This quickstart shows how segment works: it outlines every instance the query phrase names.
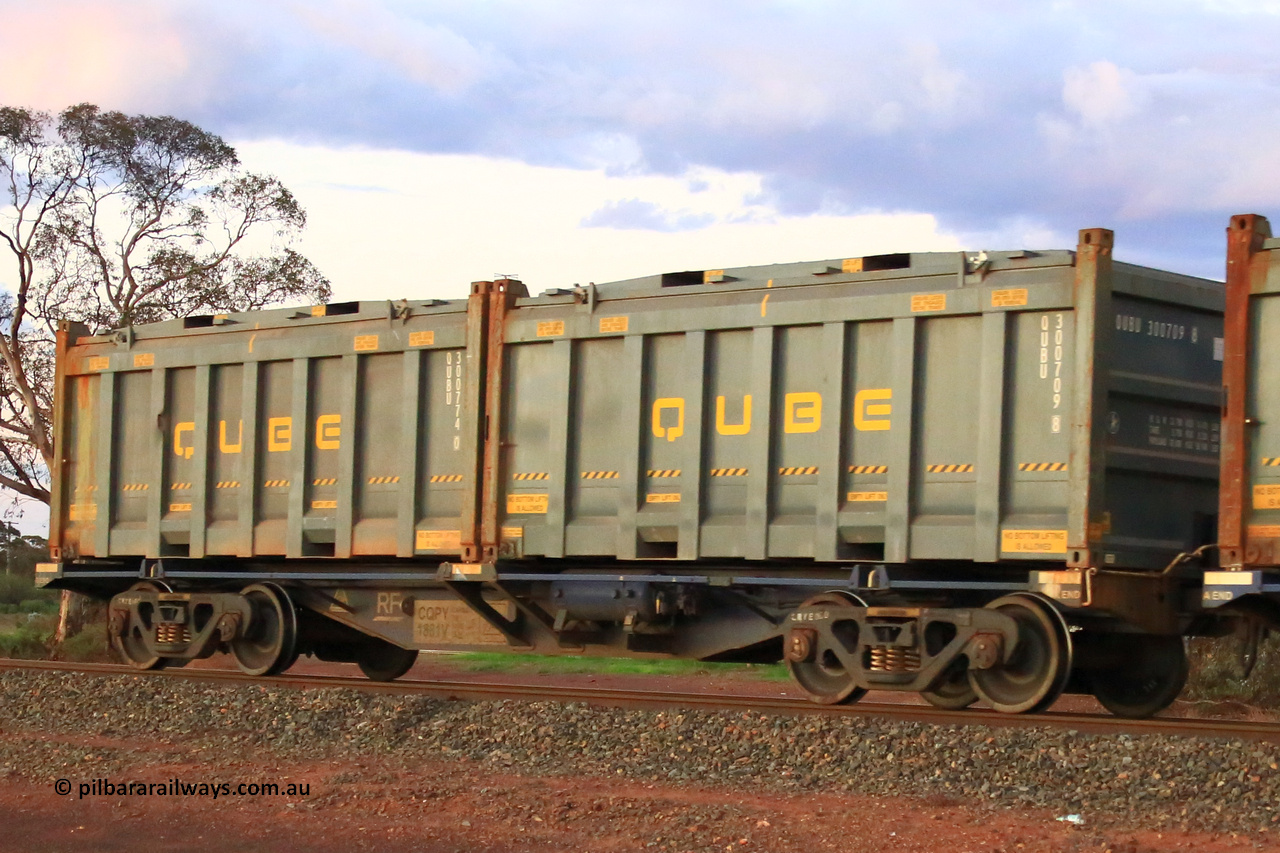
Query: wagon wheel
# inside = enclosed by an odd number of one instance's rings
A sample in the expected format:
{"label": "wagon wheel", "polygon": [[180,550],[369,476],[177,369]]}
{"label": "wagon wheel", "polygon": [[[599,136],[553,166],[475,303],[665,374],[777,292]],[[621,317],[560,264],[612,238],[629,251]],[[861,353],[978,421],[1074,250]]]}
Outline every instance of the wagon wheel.
{"label": "wagon wheel", "polygon": [[406,649],[388,642],[376,641],[361,647],[358,653],[357,663],[363,674],[373,681],[388,682],[403,676],[416,663],[419,653],[417,649]]}
{"label": "wagon wheel", "polygon": [[1065,621],[1055,608],[1037,596],[1016,592],[988,603],[987,608],[997,610],[1013,618],[1018,623],[1018,640],[1011,659],[990,669],[969,671],[969,681],[976,693],[994,709],[1006,713],[1020,713],[1043,710],[1052,704],[1063,691],[1070,676],[1072,664],[1072,644]]}
{"label": "wagon wheel", "polygon": [[249,601],[252,614],[246,632],[230,641],[230,650],[239,667],[244,673],[254,676],[279,674],[297,660],[298,619],[293,604],[284,590],[275,584],[266,583],[249,585],[240,594]]}
{"label": "wagon wheel", "polygon": [[1149,717],[1168,707],[1181,692],[1188,676],[1188,663],[1182,638],[1178,636],[1137,634],[1133,635],[1109,634],[1106,643],[1124,643],[1124,666],[1098,671],[1091,674],[1091,691],[1106,709],[1118,717],[1137,719]]}
{"label": "wagon wheel", "polygon": [[[858,653],[858,623],[851,619],[840,621],[834,619],[821,630],[802,628],[792,630],[787,640],[787,664],[791,674],[813,701],[827,705],[848,704],[859,701],[868,691],[857,685],[854,674],[850,672],[836,651],[836,643],[846,656],[851,658]],[[819,594],[804,602],[803,607],[827,606],[836,611],[866,606],[862,600],[853,595],[838,591]]]}
{"label": "wagon wheel", "polygon": [[968,707],[978,700],[978,696],[969,680],[967,666],[963,658],[951,664],[931,689],[919,693],[932,706],[947,710],[960,710]]}
{"label": "wagon wheel", "polygon": [[[137,608],[138,621],[128,616],[120,636],[112,636],[112,645],[127,663],[139,670],[150,670],[163,668],[170,663],[171,659],[153,654],[147,644],[146,635],[154,633],[153,612],[150,603],[144,603]],[[143,581],[132,586],[129,592],[148,592],[159,593],[173,591],[168,585],[161,582]]]}

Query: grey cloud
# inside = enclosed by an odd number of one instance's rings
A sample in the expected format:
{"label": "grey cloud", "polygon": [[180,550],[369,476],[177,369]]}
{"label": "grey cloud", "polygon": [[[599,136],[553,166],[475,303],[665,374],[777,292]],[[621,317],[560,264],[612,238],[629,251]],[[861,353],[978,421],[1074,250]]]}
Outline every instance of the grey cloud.
{"label": "grey cloud", "polygon": [[[237,138],[263,138],[513,157],[538,164],[679,175],[693,164],[761,173],[767,198],[785,212],[911,210],[935,213],[945,229],[988,235],[1003,221],[1033,221],[1060,235],[1097,224],[1118,229],[1120,252],[1176,258],[1185,270],[1220,274],[1221,230],[1229,214],[1249,208],[1280,215],[1280,179],[1271,175],[1280,150],[1280,74],[1273,45],[1280,43],[1280,16],[1234,0],[1170,5],[1138,0],[1039,3],[922,0],[906,12],[897,4],[737,2],[605,4],[573,0],[538,2],[256,2],[229,0],[216,6],[187,0],[169,11],[191,56],[187,75],[150,83],[156,105]],[[672,227],[667,214],[632,200],[595,212],[587,222],[602,227]]]}
{"label": "grey cloud", "polygon": [[675,213],[668,211],[653,203],[634,198],[608,203],[590,214],[581,221],[581,226],[634,230],[648,230],[666,232],[694,230],[710,225],[716,220],[713,214]]}

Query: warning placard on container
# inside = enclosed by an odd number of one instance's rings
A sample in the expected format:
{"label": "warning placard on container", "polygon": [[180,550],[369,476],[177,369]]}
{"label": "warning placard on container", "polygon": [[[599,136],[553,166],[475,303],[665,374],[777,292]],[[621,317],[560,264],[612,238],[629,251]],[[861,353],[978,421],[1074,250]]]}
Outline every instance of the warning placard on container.
{"label": "warning placard on container", "polygon": [[361,352],[377,351],[379,348],[379,336],[375,334],[359,335],[355,336],[353,345],[354,351]]}
{"label": "warning placard on container", "polygon": [[426,346],[430,346],[434,345],[434,330],[425,330],[421,331],[411,332],[409,336],[409,345],[413,347]]}
{"label": "warning placard on container", "polygon": [[887,501],[888,496],[887,491],[852,491],[847,493],[847,502],[882,502]]}
{"label": "warning placard on container", "polygon": [[1014,530],[1003,530],[1001,534],[1001,551],[1007,553],[1045,554],[1045,555],[1060,554],[1065,555],[1067,548],[1067,530],[1050,530],[1016,529]]}
{"label": "warning placard on container", "polygon": [[996,290],[991,293],[991,303],[992,307],[1013,307],[1026,306],[1028,299],[1028,290],[1024,288],[1018,288],[1016,289],[1008,289]]}
{"label": "warning placard on container", "polygon": [[679,503],[681,499],[681,493],[650,493],[646,495],[646,503]]}
{"label": "warning placard on container", "polygon": [[1253,487],[1253,509],[1280,509],[1280,485],[1257,485]]}
{"label": "warning placard on container", "polygon": [[[413,633],[415,643],[425,645],[507,645],[505,637],[463,602],[450,600],[419,600],[414,603]],[[488,602],[501,615],[508,620],[514,617],[514,606],[509,602]]]}
{"label": "warning placard on container", "polygon": [[602,333],[620,333],[627,332],[629,327],[629,317],[625,315],[621,316],[607,317],[599,319],[599,331]]}
{"label": "warning placard on container", "polygon": [[546,514],[548,510],[549,495],[545,494],[508,494],[507,499],[507,513],[512,514]]}
{"label": "warning placard on container", "polygon": [[88,370],[97,371],[107,370],[110,366],[110,361],[108,357],[100,356],[97,356],[88,358]]}
{"label": "warning placard on container", "polygon": [[538,337],[562,336],[565,331],[565,324],[563,320],[557,320],[553,321],[543,321],[538,323],[536,329],[536,333]]}
{"label": "warning placard on container", "polygon": [[415,536],[415,550],[440,550],[461,551],[461,532],[457,530],[417,530]]}
{"label": "warning placard on container", "polygon": [[917,294],[912,296],[911,301],[911,312],[921,312],[940,311],[946,309],[947,299],[946,293],[934,293],[932,294]]}

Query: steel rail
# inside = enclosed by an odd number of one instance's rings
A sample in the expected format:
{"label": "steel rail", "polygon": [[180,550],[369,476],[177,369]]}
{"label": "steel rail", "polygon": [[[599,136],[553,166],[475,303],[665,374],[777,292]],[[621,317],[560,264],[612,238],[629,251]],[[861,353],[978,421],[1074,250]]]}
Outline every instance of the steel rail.
{"label": "steel rail", "polygon": [[927,724],[1011,728],[1052,727],[1097,734],[1152,734],[1240,739],[1280,743],[1280,723],[1269,722],[1160,717],[1143,720],[1128,720],[1107,715],[1052,712],[1023,715],[1006,714],[984,709],[944,710],[925,705],[912,705],[882,702],[864,702],[851,705],[827,706],[800,699],[744,695],[713,695],[681,692],[519,683],[403,680],[377,683],[361,677],[302,675],[252,677],[235,670],[203,669],[168,669],[141,671],[127,665],[0,659],[0,671],[31,670],[110,676],[170,678],[217,683],[301,689],[344,688],[379,694],[436,696],[448,700],[489,701],[513,700],[530,701],[579,702],[609,707],[719,711],[751,711],[798,715],[824,715],[890,719]]}

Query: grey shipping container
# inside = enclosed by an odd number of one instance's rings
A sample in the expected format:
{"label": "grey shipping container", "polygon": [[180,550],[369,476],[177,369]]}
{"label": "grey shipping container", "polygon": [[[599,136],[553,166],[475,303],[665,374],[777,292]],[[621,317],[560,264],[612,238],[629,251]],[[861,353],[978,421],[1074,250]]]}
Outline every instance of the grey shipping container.
{"label": "grey shipping container", "polygon": [[[334,657],[350,646],[367,671],[394,678],[406,649],[508,645],[555,653],[667,654],[730,659],[786,659],[819,701],[848,701],[872,684],[924,691],[931,701],[959,708],[979,695],[1004,711],[1033,710],[1054,699],[1076,670],[1099,672],[1092,689],[1122,712],[1141,713],[1173,698],[1186,660],[1163,641],[1191,623],[1185,555],[1212,540],[1216,514],[1223,291],[1215,282],[1113,262],[1111,232],[1088,229],[1074,250],[904,254],[677,273],[528,295],[519,281],[476,282],[467,301],[360,303],[182,319],[95,336],[68,326],[59,338],[52,550],[46,582],[113,598],[112,638],[138,666],[230,648],[248,672],[280,671],[301,650]],[[1117,636],[1135,630],[1155,639],[1162,693],[1122,699],[1115,686]],[[274,651],[238,638],[265,608],[277,616]],[[1028,691],[1006,680],[1030,650],[1043,659]],[[459,607],[473,625],[456,632]]]}

